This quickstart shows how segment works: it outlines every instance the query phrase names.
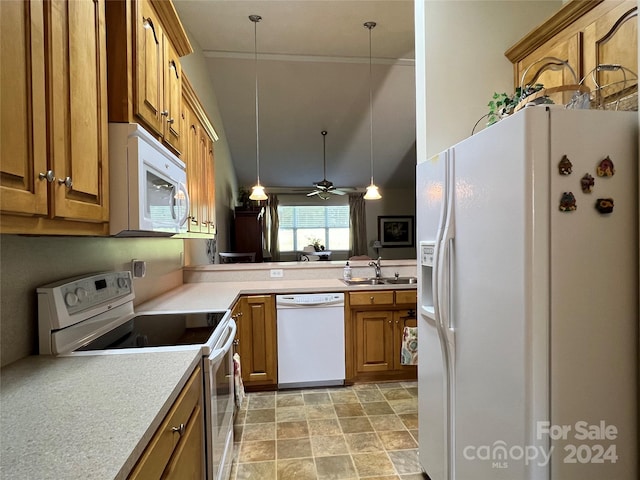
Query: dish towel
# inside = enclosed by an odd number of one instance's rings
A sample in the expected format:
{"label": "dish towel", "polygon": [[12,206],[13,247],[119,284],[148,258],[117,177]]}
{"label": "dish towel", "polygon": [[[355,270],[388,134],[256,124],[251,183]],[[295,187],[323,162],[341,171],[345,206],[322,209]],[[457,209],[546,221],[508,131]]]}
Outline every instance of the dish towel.
{"label": "dish towel", "polygon": [[401,351],[401,365],[417,365],[418,357],[418,350],[417,327],[412,327],[404,326],[403,333]]}
{"label": "dish towel", "polygon": [[233,354],[234,372],[235,399],[235,401],[239,410],[241,408],[245,395],[244,387],[242,379],[240,357],[238,353]]}

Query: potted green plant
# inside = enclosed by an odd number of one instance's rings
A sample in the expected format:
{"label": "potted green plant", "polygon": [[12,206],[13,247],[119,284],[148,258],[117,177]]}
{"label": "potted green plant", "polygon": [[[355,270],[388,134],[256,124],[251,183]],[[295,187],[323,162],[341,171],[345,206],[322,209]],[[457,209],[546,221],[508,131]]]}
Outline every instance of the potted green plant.
{"label": "potted green plant", "polygon": [[[487,125],[488,126],[493,124],[502,118],[512,114],[515,108],[521,100],[534,93],[544,88],[543,84],[538,83],[533,85],[527,85],[523,88],[517,87],[513,95],[508,95],[505,93],[500,93],[494,92],[491,100],[488,104],[489,109]],[[538,103],[554,103],[547,97],[542,97],[543,100]]]}

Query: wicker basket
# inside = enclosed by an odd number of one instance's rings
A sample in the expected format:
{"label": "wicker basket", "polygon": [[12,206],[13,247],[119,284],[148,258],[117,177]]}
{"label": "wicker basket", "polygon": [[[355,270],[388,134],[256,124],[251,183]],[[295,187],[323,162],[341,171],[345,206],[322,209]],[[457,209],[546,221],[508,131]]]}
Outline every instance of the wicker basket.
{"label": "wicker basket", "polygon": [[527,74],[532,67],[540,63],[544,63],[544,65],[532,80],[532,85],[542,73],[547,70],[554,70],[567,69],[573,77],[573,83],[547,88],[543,88],[521,99],[514,109],[514,112],[520,110],[526,106],[544,103],[550,103],[564,105],[568,108],[589,108],[590,95],[591,91],[589,87],[578,82],[574,69],[567,62],[555,57],[545,57],[534,62],[525,69],[521,78],[520,87],[521,91],[525,91],[528,86],[524,84]]}
{"label": "wicker basket", "polygon": [[[638,111],[638,75],[629,69],[621,65],[613,64],[601,64],[596,67],[583,78],[580,83],[583,84],[586,79],[590,76],[595,88],[590,96],[590,108],[595,109],[607,110]],[[597,74],[602,72],[603,76],[610,72],[618,72],[623,79],[614,81],[601,85],[598,82]]]}

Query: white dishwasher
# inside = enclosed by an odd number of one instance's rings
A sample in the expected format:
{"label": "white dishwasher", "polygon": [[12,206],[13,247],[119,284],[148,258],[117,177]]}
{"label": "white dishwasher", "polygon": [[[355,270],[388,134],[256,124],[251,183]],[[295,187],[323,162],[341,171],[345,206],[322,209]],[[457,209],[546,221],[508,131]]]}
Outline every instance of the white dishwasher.
{"label": "white dishwasher", "polygon": [[345,377],[344,304],[344,293],[324,293],[320,294],[276,295],[278,360],[278,388],[286,388],[343,385]]}

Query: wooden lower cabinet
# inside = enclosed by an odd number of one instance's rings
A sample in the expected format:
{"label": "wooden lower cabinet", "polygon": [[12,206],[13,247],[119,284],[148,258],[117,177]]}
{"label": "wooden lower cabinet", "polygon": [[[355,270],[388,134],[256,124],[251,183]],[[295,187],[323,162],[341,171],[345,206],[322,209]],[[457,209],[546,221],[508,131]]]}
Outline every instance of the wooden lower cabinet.
{"label": "wooden lower cabinet", "polygon": [[277,388],[277,340],[275,303],[273,295],[252,295],[241,297],[231,310],[238,325],[238,329],[236,351],[240,354],[243,384],[247,390],[261,390]]}
{"label": "wooden lower cabinet", "polygon": [[129,480],[173,479],[178,480],[200,480],[205,478],[205,453],[204,430],[203,393],[203,377],[200,365],[195,370],[147,447],[130,475]]}
{"label": "wooden lower cabinet", "polygon": [[410,379],[417,379],[417,366],[401,364],[401,349],[404,326],[417,327],[416,312],[416,291],[410,291],[377,291],[352,293],[348,294],[349,301],[346,306],[346,316],[347,375],[346,384],[359,382]]}

